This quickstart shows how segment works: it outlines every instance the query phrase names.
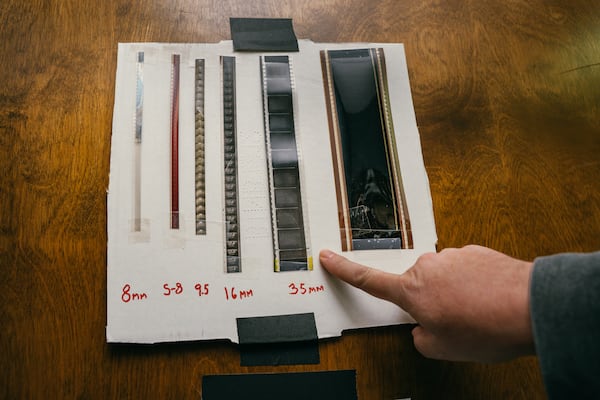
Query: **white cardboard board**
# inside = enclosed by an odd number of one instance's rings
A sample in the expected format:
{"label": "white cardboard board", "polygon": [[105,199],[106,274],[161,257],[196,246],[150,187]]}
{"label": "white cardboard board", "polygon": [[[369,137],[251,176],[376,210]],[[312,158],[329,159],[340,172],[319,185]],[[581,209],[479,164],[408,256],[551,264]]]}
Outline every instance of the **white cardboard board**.
{"label": "white cardboard board", "polygon": [[[413,319],[397,306],[370,296],[331,277],[318,263],[318,252],[325,247],[341,253],[341,245],[328,125],[319,50],[382,47],[385,52],[391,105],[401,172],[412,229],[414,248],[405,250],[368,250],[344,252],[347,258],[391,272],[401,273],[410,267],[421,253],[435,251],[436,235],[429,189],[412,102],[403,44],[372,44],[366,43],[324,44],[301,40],[299,53],[287,53],[291,59],[295,82],[294,105],[297,142],[301,152],[300,165],[304,199],[310,234],[307,243],[314,260],[313,271],[274,272],[259,58],[260,53],[234,53],[230,41],[213,44],[177,44],[137,43],[119,44],[115,94],[108,200],[107,342],[147,343],[227,338],[238,343],[236,318],[314,313],[319,338],[338,336],[347,329],[410,323]],[[224,273],[223,148],[221,113],[221,81],[219,56],[236,56],[240,224],[243,268],[241,273]],[[194,64],[196,58],[205,59],[205,116],[207,234],[199,236],[194,233]],[[171,54],[181,54],[179,153],[180,229],[170,230],[170,116]],[[141,232],[132,231],[136,78],[137,51],[144,51],[144,90],[143,141],[141,147]],[[307,290],[293,295],[290,284]]]}

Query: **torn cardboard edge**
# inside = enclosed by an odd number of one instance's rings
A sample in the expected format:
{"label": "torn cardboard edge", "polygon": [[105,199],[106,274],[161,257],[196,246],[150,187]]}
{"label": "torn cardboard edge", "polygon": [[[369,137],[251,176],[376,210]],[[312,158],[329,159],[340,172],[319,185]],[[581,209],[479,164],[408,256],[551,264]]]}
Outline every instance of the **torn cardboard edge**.
{"label": "torn cardboard edge", "polygon": [[356,380],[356,370],[341,370],[337,371],[291,373],[263,374],[221,375],[207,375],[202,378],[202,399],[207,400],[236,400],[242,398],[259,398],[265,400],[278,399],[294,400],[307,399],[320,400],[343,399],[351,400],[357,399]]}
{"label": "torn cardboard edge", "polygon": [[233,47],[235,51],[273,51],[298,52],[299,50],[297,38],[294,32],[291,19],[279,18],[230,18],[230,25],[231,35],[233,42]]}

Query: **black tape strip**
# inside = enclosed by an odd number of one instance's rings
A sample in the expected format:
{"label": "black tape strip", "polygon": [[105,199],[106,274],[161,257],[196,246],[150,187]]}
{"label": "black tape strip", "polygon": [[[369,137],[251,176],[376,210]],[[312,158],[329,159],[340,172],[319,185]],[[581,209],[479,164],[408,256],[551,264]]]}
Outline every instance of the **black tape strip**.
{"label": "black tape strip", "polygon": [[344,370],[342,371],[334,371],[299,373],[271,374],[219,375],[204,376],[202,382],[202,399],[207,400],[231,400],[248,399],[277,400],[283,399],[290,400],[304,400],[308,399],[317,400],[352,400],[357,399],[356,382],[356,370]]}
{"label": "black tape strip", "polygon": [[318,339],[315,320],[313,312],[312,313],[299,314],[247,318],[237,318],[238,337],[240,344],[275,343],[314,340]]}
{"label": "black tape strip", "polygon": [[300,365],[319,364],[320,360],[318,348],[318,343],[315,339],[314,341],[264,344],[252,344],[240,345],[240,366],[269,366],[292,365]]}
{"label": "black tape strip", "polygon": [[318,348],[318,338],[315,320],[313,313],[300,314],[262,317],[246,318],[237,318],[237,325],[241,356],[241,366],[271,365],[319,364],[320,360]]}
{"label": "black tape strip", "polygon": [[230,26],[233,45],[235,51],[279,51],[294,52],[299,51],[296,35],[295,35],[291,19],[241,18],[230,18]]}

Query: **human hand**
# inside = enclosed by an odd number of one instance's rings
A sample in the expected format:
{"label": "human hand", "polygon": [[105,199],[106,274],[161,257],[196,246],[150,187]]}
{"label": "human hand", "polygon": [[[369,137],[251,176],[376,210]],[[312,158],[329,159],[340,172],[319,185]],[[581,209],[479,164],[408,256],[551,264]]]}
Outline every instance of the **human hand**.
{"label": "human hand", "polygon": [[430,253],[420,256],[415,264],[402,275],[389,273],[358,264],[328,250],[320,251],[320,264],[333,275],[375,296],[393,302],[412,315],[418,324],[412,331],[415,348],[426,357],[457,361],[498,362],[534,353],[529,303],[529,287],[532,263],[515,259],[496,251],[480,246],[471,245],[460,249],[445,249],[438,253]]}

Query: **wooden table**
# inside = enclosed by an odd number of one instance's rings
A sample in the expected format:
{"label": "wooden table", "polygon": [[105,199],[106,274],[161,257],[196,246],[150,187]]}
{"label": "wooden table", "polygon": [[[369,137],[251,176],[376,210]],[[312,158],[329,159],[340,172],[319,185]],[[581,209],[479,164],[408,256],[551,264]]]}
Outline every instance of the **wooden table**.
{"label": "wooden table", "polygon": [[425,359],[414,350],[408,326],[359,331],[320,343],[321,363],[315,366],[269,367],[240,367],[238,347],[226,342],[169,344],[152,346],[107,345],[105,341],[106,305],[106,209],[117,42],[210,42],[229,39],[229,16],[292,17],[298,37],[321,42],[405,42],[413,96],[431,188],[440,249],[472,243],[483,244],[524,259],[562,251],[590,251],[600,248],[600,2],[587,0],[555,1],[437,1],[283,0],[77,1],[3,0],[0,6],[0,386],[0,398],[200,398],[202,376],[208,374],[356,369],[360,399],[393,399],[411,396],[415,399],[529,399],[545,397],[535,357],[498,365],[439,362]]}

